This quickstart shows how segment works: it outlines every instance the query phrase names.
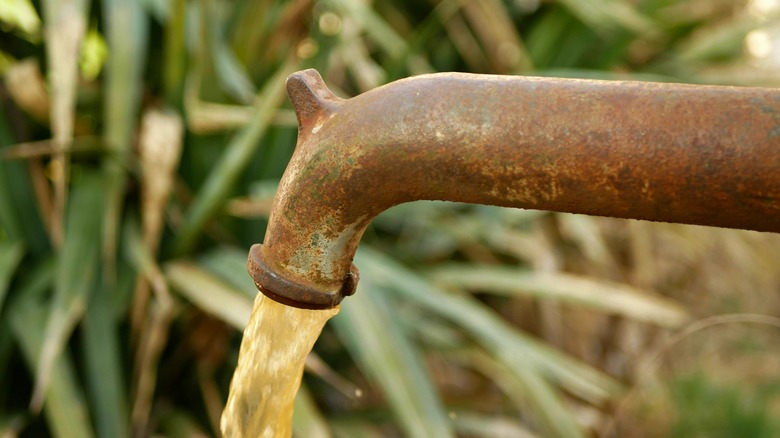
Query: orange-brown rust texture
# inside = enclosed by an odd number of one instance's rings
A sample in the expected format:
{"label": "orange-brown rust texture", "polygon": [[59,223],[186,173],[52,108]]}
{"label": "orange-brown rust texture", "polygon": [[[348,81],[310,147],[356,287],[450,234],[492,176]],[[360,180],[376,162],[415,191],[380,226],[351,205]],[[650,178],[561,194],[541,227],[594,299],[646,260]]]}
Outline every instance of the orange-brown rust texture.
{"label": "orange-brown rust texture", "polygon": [[364,229],[377,214],[393,205],[414,200],[444,200],[607,216],[780,232],[780,91],[769,89],[478,75],[447,73],[421,76],[398,81],[348,100],[333,96],[315,70],[294,73],[287,84],[299,121],[299,142],[276,196],[264,244],[253,250],[253,257],[292,286],[273,293],[297,300],[315,302],[311,307],[328,307],[338,304],[351,275],[351,261]]}

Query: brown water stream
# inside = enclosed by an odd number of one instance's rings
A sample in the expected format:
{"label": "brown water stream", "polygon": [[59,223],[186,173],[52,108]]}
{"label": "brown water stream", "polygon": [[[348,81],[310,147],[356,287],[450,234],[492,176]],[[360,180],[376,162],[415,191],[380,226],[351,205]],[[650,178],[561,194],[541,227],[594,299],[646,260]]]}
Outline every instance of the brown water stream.
{"label": "brown water stream", "polygon": [[245,328],[237,367],[232,380],[228,400],[221,419],[221,429],[224,437],[290,437],[292,433],[292,419],[294,400],[301,382],[305,359],[312,348],[327,320],[338,313],[339,307],[325,310],[306,310],[280,304],[258,293],[249,322]]}

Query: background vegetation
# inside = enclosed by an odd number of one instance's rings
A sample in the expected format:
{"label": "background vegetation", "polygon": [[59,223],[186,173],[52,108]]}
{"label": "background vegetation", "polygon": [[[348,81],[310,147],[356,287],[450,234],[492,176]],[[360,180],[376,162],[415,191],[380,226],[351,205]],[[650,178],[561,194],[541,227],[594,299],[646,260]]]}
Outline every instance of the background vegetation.
{"label": "background vegetation", "polygon": [[[273,191],[296,142],[295,119],[283,95],[284,76],[297,68],[316,67],[333,89],[346,98],[404,76],[437,70],[771,86],[777,85],[777,3],[770,0],[480,0],[387,1],[383,0],[102,0],[7,0],[0,4],[0,297],[0,436],[215,436],[255,289],[243,268],[248,246],[261,240]],[[402,205],[381,215],[369,230],[356,260],[362,274],[360,290],[328,325],[309,360],[294,419],[297,436],[777,436],[780,432],[780,358],[777,335],[780,306],[780,239],[778,235],[430,202]]]}

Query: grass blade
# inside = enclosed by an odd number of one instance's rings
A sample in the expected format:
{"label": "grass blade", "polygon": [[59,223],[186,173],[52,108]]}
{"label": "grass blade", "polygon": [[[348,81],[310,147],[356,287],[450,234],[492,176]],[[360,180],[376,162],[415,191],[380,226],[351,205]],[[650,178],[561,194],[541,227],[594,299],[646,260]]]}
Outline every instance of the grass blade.
{"label": "grass blade", "polygon": [[317,406],[306,384],[302,383],[296,396],[293,414],[293,434],[298,437],[317,438],[330,438],[331,435],[326,421]]}
{"label": "grass blade", "polygon": [[[54,281],[55,267],[54,259],[47,256],[30,267],[27,275],[17,290],[16,296],[21,297],[25,296],[38,297],[50,289]],[[15,342],[13,333],[9,326],[10,322],[8,318],[2,318],[0,321],[0,388],[10,388],[11,380],[17,377],[9,370],[9,365],[12,364],[17,352],[14,345]],[[13,399],[14,395],[9,391],[5,391],[8,393],[0,395],[0,403],[7,401],[8,398]],[[10,311],[5,311],[2,315],[10,315]],[[8,307],[13,311],[13,306]]]}
{"label": "grass blade", "polygon": [[456,360],[465,361],[495,382],[509,398],[513,399],[521,414],[526,409],[532,412],[539,428],[544,432],[544,436],[567,437],[576,438],[584,435],[573,417],[569,408],[565,406],[552,385],[536,372],[527,370],[521,373],[515,372],[480,350],[470,349],[465,351],[456,352]]}
{"label": "grass blade", "polygon": [[169,2],[170,12],[165,23],[165,35],[164,40],[165,60],[163,76],[164,92],[168,104],[180,110],[185,76],[187,55],[186,50],[186,0],[173,0]]}
{"label": "grass blade", "polygon": [[586,400],[596,403],[601,402],[620,391],[620,385],[608,376],[559,352],[524,334],[509,325],[483,304],[468,296],[456,296],[442,291],[391,259],[390,259],[364,246],[358,251],[355,264],[360,266],[362,280],[372,277],[377,281],[391,286],[388,289],[432,312],[454,322],[470,333],[488,351],[510,367],[534,367],[546,377],[560,383],[562,387]]}
{"label": "grass blade", "polygon": [[246,260],[247,254],[246,250],[230,247],[222,247],[205,254],[198,259],[198,265],[215,275],[231,286],[245,293],[247,297],[254,300],[257,293],[257,287],[252,279],[247,272],[246,267]]}
{"label": "grass blade", "polygon": [[[53,359],[51,366],[51,384],[45,395],[44,412],[52,434],[60,438],[81,437],[88,438],[94,436],[89,420],[85,400],[74,370],[73,363],[68,352],[64,352]],[[9,320],[11,328],[20,345],[23,354],[31,370],[41,369],[41,355],[46,339],[44,330],[47,324],[47,303],[41,300],[41,293],[26,293],[21,295],[9,307]]]}
{"label": "grass blade", "polygon": [[745,15],[733,18],[729,20],[716,22],[701,27],[689,37],[678,44],[676,60],[679,65],[692,66],[708,61],[716,61],[726,59],[730,59],[743,53],[746,35],[751,31],[759,27],[761,23],[751,15]]}
{"label": "grass blade", "polygon": [[106,66],[105,77],[106,90],[104,107],[105,127],[105,139],[109,148],[116,154],[113,158],[121,166],[130,152],[130,148],[137,117],[137,111],[140,100],[148,28],[148,19],[141,2],[116,0],[102,0],[107,33],[106,38],[110,55]]}
{"label": "grass blade", "polygon": [[[48,252],[48,240],[35,205],[35,198],[30,175],[22,162],[10,160],[0,160],[0,236],[4,235],[12,240],[24,242],[25,246],[30,253],[37,254]],[[0,146],[5,153],[8,146],[12,145],[16,140],[8,119],[9,113],[0,110]]]}
{"label": "grass blade", "polygon": [[160,428],[166,437],[175,438],[207,438],[209,436],[192,416],[186,412],[180,411],[173,412],[166,412],[164,416],[161,420]]}
{"label": "grass blade", "polygon": [[4,299],[7,293],[10,282],[13,277],[15,271],[21,261],[24,254],[24,249],[21,243],[4,242],[0,242],[0,310],[2,310]]}
{"label": "grass blade", "polygon": [[398,59],[407,52],[406,42],[404,38],[395,31],[368,3],[357,0],[333,0],[333,5],[337,7],[340,12],[356,21],[372,40],[394,59]]}
{"label": "grass blade", "polygon": [[452,264],[439,267],[431,271],[431,278],[439,285],[511,296],[521,295],[561,301],[608,313],[622,316],[627,318],[671,328],[680,326],[688,320],[688,314],[682,306],[671,300],[656,296],[623,284],[610,283],[590,278],[561,273],[528,272],[505,266],[480,266],[460,264]]}
{"label": "grass blade", "polygon": [[381,427],[375,425],[368,421],[361,418],[354,418],[342,419],[331,422],[333,433],[335,437],[340,438],[360,437],[363,438],[385,438],[387,435]]}
{"label": "grass blade", "polygon": [[[492,381],[514,405],[521,418],[546,436],[567,437],[582,437],[582,431],[571,410],[561,399],[553,384],[549,382],[532,367],[507,366],[459,333],[456,327],[452,327],[449,322],[433,319],[422,320],[412,312],[408,312],[403,315],[409,320],[404,322],[414,330],[421,339],[449,363],[458,363],[473,369]],[[459,414],[450,415],[460,433],[464,432],[459,426]],[[496,436],[496,433],[485,432],[477,434],[477,436]],[[477,403],[471,409],[479,409],[481,404]],[[518,436],[527,435],[531,432],[525,431]],[[499,421],[504,426],[510,426],[505,422]]]}
{"label": "grass blade", "polygon": [[252,299],[243,292],[228,285],[208,272],[190,262],[184,261],[176,261],[167,264],[164,268],[165,275],[172,286],[199,308],[232,326],[242,332],[249,319],[252,309]]}
{"label": "grass blade", "polygon": [[333,323],[342,341],[366,375],[381,388],[401,426],[408,436],[433,436],[437,437],[454,436],[452,427],[419,351],[411,344],[398,321],[393,317],[392,306],[370,277],[362,279],[360,291],[343,304],[339,315],[333,319]]}
{"label": "grass blade", "polygon": [[220,87],[229,95],[243,104],[250,104],[256,91],[246,69],[233,52],[224,37],[224,20],[220,5],[213,1],[207,1],[202,4],[206,13],[205,18],[207,25],[209,51],[213,59],[215,71]]}
{"label": "grass blade", "polygon": [[118,328],[118,322],[112,310],[114,306],[112,302],[115,297],[112,290],[101,288],[94,293],[85,313],[81,333],[83,347],[86,379],[98,432],[98,436],[107,438],[130,436],[130,430],[128,426],[126,392],[124,387]]}
{"label": "grass blade", "polygon": [[287,60],[268,81],[257,100],[254,118],[250,123],[233,137],[196,196],[187,212],[184,223],[178,233],[175,252],[181,254],[188,252],[192,247],[207,221],[219,210],[229,195],[238,178],[242,173],[259,144],[284,96],[286,78],[293,72],[297,64],[294,60]]}
{"label": "grass blade", "polygon": [[499,415],[489,415],[473,412],[453,411],[454,422],[458,431],[465,436],[473,436],[499,438],[536,438],[537,436],[524,427],[516,418],[507,417],[503,417]]}
{"label": "grass blade", "polygon": [[17,214],[17,208],[13,198],[10,179],[8,175],[8,168],[9,164],[19,164],[2,161],[0,162],[0,235],[7,238],[9,237],[14,240],[22,240],[23,234],[21,223]]}
{"label": "grass blade", "polygon": [[532,70],[530,59],[516,28],[505,8],[504,3],[498,0],[484,0],[479,2],[463,2],[463,11],[466,18],[470,21],[475,33],[479,38],[485,48],[484,53],[490,60],[495,73],[523,72]]}
{"label": "grass blade", "polygon": [[116,247],[126,182],[125,176],[137,119],[142,87],[142,82],[146,56],[149,20],[143,8],[143,1],[103,0],[102,4],[105,23],[107,43],[110,55],[106,64],[104,106],[104,137],[110,153],[104,163],[108,177],[106,186],[107,194],[103,234],[103,251],[107,281],[113,282]]}
{"label": "grass blade", "polygon": [[257,292],[257,288],[247,271],[247,250],[230,247],[224,247],[209,252],[200,257],[198,261],[199,265],[215,275],[233,287],[245,293],[249,298],[253,300]]}
{"label": "grass blade", "polygon": [[85,173],[74,185],[66,223],[65,242],[58,261],[56,281],[53,298],[50,305],[50,315],[45,324],[46,329],[36,377],[36,384],[31,405],[35,410],[39,409],[46,391],[57,356],[61,353],[73,329],[84,313],[89,295],[95,284],[99,250],[99,240],[94,238],[96,231],[100,229],[100,220],[98,212],[103,212],[105,179],[98,174]]}
{"label": "grass blade", "polygon": [[640,34],[649,32],[653,30],[654,26],[651,20],[639,13],[631,3],[625,0],[561,0],[562,4],[581,20],[596,31],[612,31],[619,28],[623,28]]}

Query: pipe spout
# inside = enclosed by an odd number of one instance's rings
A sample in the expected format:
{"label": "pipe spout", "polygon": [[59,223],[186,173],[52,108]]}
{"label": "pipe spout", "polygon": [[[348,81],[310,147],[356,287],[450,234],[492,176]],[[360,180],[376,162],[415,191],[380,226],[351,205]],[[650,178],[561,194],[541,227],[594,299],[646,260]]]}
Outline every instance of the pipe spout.
{"label": "pipe spout", "polygon": [[346,100],[332,94],[314,69],[292,74],[286,85],[299,121],[298,143],[275,197],[264,244],[252,246],[247,266],[261,292],[285,304],[307,308],[330,308],[354,291],[359,276],[351,262],[363,232],[374,217],[393,205],[416,200],[443,200],[647,220],[780,232],[780,90],[768,89],[441,73],[404,79]]}

